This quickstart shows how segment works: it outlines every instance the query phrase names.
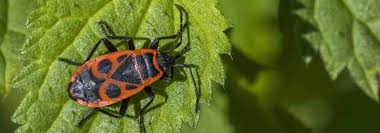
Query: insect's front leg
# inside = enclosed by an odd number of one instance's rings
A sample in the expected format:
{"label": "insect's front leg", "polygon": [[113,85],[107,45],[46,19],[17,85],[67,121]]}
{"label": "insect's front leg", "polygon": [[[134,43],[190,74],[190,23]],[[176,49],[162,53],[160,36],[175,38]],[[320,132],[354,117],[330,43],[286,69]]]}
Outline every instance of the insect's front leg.
{"label": "insect's front leg", "polygon": [[183,8],[184,7],[182,7],[178,5],[176,5],[176,7],[179,11],[180,15],[180,24],[179,29],[176,34],[167,36],[158,37],[154,39],[153,40],[150,46],[150,49],[154,49],[157,50],[159,43],[160,40],[171,39],[175,39],[179,38],[179,42],[176,45],[176,46],[169,50],[167,51],[170,52],[179,47],[179,46],[182,42],[182,34],[184,30],[183,30],[187,23],[188,22],[183,23],[183,17],[184,13],[182,12],[185,12]]}

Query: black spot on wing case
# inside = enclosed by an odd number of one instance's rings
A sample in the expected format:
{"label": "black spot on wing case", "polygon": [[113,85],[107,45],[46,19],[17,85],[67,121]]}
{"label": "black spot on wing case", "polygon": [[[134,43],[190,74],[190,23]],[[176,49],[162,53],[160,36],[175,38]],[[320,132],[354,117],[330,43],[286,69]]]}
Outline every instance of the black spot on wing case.
{"label": "black spot on wing case", "polygon": [[98,71],[101,73],[107,73],[111,70],[112,66],[112,62],[111,61],[107,59],[103,59],[103,60],[99,62],[98,67]]}
{"label": "black spot on wing case", "polygon": [[120,96],[121,92],[120,88],[116,85],[112,84],[109,84],[106,91],[106,95],[111,98],[116,98]]}

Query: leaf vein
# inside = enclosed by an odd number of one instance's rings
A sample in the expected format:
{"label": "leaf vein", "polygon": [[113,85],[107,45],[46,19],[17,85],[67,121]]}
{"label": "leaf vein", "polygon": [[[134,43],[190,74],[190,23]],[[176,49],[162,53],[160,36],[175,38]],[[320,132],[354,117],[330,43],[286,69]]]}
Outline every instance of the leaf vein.
{"label": "leaf vein", "polygon": [[[72,43],[76,40],[78,36],[83,30],[86,25],[88,25],[89,20],[95,15],[102,9],[107,6],[110,2],[109,0],[108,3],[107,3],[101,7],[91,15],[89,17],[86,21],[86,23],[81,26],[79,31],[78,31],[76,36],[69,45],[68,45],[63,49],[61,53],[59,53],[57,57],[59,57],[68,47],[72,45]],[[48,69],[45,75],[42,83],[39,88],[39,91],[44,84],[45,84],[46,80],[46,78],[48,74],[51,69],[52,63],[55,63],[53,62],[57,61],[58,58],[57,58],[53,61],[52,61],[48,68]],[[37,93],[37,98],[39,97],[39,93]],[[60,110],[62,110],[62,107],[64,106],[62,106]],[[28,111],[30,109],[29,107]],[[48,126],[51,127],[51,126],[52,125]],[[58,113],[57,116],[59,115]],[[33,104],[35,104],[34,102]]]}

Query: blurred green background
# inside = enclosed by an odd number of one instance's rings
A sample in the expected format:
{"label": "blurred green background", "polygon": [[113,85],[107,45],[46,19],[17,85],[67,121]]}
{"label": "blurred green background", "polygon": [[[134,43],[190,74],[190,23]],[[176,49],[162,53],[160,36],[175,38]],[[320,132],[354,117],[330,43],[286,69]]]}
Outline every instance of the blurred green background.
{"label": "blurred green background", "polygon": [[[295,15],[294,11],[303,7],[294,0],[220,0],[218,7],[225,16],[230,19],[234,27],[225,31],[231,39],[232,51],[231,55],[221,55],[226,67],[227,81],[223,90],[215,90],[213,105],[209,108],[203,104],[199,128],[194,131],[188,128],[183,129],[187,132],[235,132],[242,133],[246,132],[269,133],[302,133],[306,132],[319,133],[373,133],[380,132],[380,128],[377,123],[380,118],[380,106],[364,94],[354,83],[347,72],[340,75],[337,80],[332,81],[327,73],[319,56],[312,51],[308,43],[301,36],[314,28]],[[0,102],[0,132],[13,132],[18,126],[9,120],[11,116],[23,97],[23,93],[18,90],[12,90],[11,94],[5,99]],[[314,58],[308,64],[304,63],[309,61],[310,57]]]}

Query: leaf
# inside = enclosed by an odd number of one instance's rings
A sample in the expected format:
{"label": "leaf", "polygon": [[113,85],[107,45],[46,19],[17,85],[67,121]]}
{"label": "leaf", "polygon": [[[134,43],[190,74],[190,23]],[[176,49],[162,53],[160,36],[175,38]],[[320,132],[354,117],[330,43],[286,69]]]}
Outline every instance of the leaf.
{"label": "leaf", "polygon": [[299,16],[316,27],[318,31],[308,33],[303,36],[310,42],[313,48],[319,52],[332,79],[336,79],[343,69],[347,69],[357,84],[368,96],[377,101],[379,100],[378,93],[379,82],[378,75],[380,68],[380,29],[379,31],[380,21],[379,17],[380,15],[380,2],[376,0],[358,0],[354,1],[342,0],[299,0],[306,8],[296,11]]}
{"label": "leaf", "polygon": [[[1,0],[0,3],[0,45],[3,42],[4,36],[6,32],[7,12],[7,1],[3,0]],[[0,94],[3,95],[4,95],[6,90],[5,87],[5,62],[2,51],[1,53],[0,51]]]}
{"label": "leaf", "polygon": [[26,25],[25,27],[27,16],[30,12],[36,6],[35,1],[25,0],[11,0],[13,1],[2,0],[0,4],[0,46],[1,44],[0,51],[0,94],[7,95],[10,91],[12,86],[11,85],[12,80],[14,77],[16,72],[24,65],[20,63],[21,58],[19,52],[25,40],[26,32]]}
{"label": "leaf", "polygon": [[[76,68],[58,61],[58,57],[69,58],[76,61],[83,61],[93,46],[95,42],[104,36],[96,25],[97,21],[104,21],[108,23],[115,34],[153,38],[158,36],[174,34],[178,30],[179,20],[178,12],[174,6],[174,2],[182,5],[189,14],[189,32],[191,49],[186,55],[185,63],[195,64],[198,68],[198,75],[202,92],[201,103],[209,103],[211,96],[211,91],[215,83],[224,84],[225,76],[219,54],[229,54],[230,48],[227,37],[223,33],[230,25],[215,7],[216,0],[196,1],[189,0],[171,1],[154,0],[146,1],[137,1],[115,0],[111,1],[73,0],[64,1],[56,0],[40,1],[41,7],[33,11],[29,18],[28,31],[32,35],[27,40],[22,51],[23,57],[33,60],[25,68],[20,71],[15,79],[15,87],[25,89],[28,93],[11,119],[22,126],[18,130],[19,132],[139,132],[136,116],[136,111],[147,102],[146,95],[142,93],[133,98],[127,113],[128,117],[121,119],[117,119],[101,114],[97,114],[80,129],[73,126],[89,108],[80,105],[69,99],[66,90],[69,78]],[[194,113],[194,107],[195,99],[193,86],[187,72],[177,69],[174,81],[169,84],[161,82],[153,86],[153,90],[157,95],[152,107],[157,106],[144,114],[144,124],[148,132],[179,132],[182,125],[188,124],[192,127],[195,127],[199,116]],[[104,45],[97,55],[105,52]],[[143,44],[141,41],[137,47],[141,48]]]}
{"label": "leaf", "polygon": [[7,1],[5,0],[1,0],[0,3],[0,8],[1,6],[0,11],[0,42],[2,42],[4,37],[5,31],[6,33],[7,21]]}
{"label": "leaf", "polygon": [[213,89],[212,101],[213,105],[209,106],[206,104],[202,104],[201,107],[201,112],[198,127],[199,128],[195,129],[195,130],[187,126],[182,130],[182,132],[187,133],[195,133],[193,132],[200,133],[207,133],[211,132],[224,133],[232,133],[233,131],[232,125],[230,124],[228,114],[228,110],[227,110],[229,98],[225,93],[223,93],[221,89]]}
{"label": "leaf", "polygon": [[234,46],[241,51],[245,53],[248,57],[262,65],[273,67],[278,64],[278,59],[280,55],[282,47],[281,42],[281,35],[279,31],[276,19],[277,19],[279,0],[220,0],[221,4],[225,11],[226,15],[234,21],[232,21],[234,28],[231,37]]}

